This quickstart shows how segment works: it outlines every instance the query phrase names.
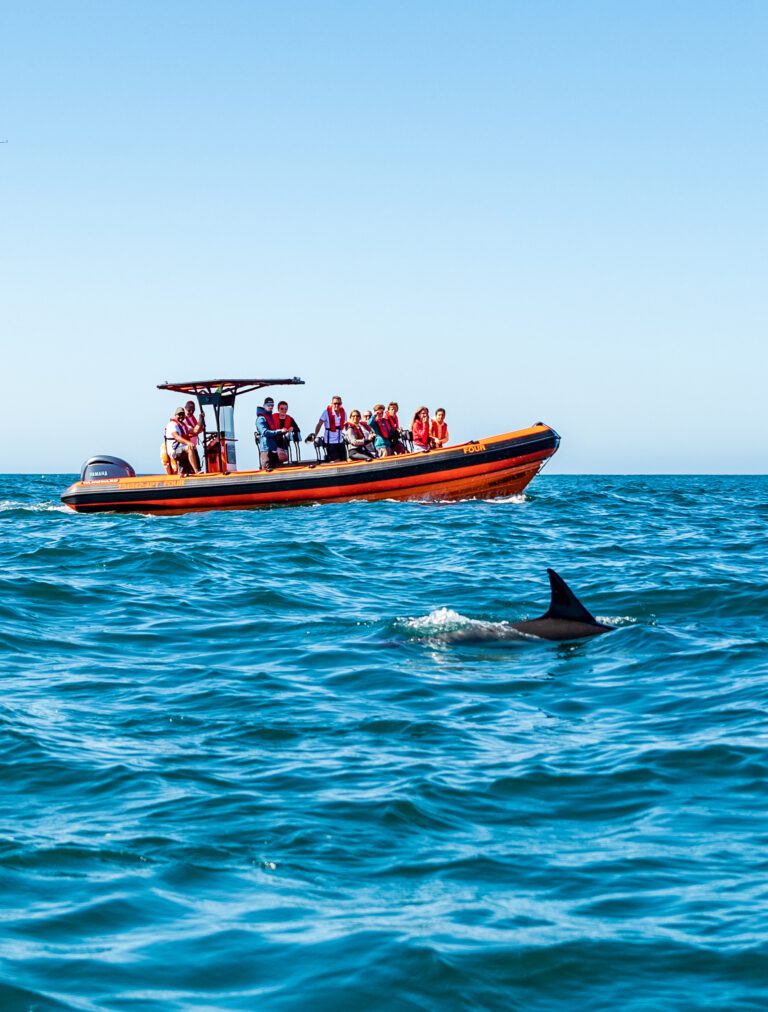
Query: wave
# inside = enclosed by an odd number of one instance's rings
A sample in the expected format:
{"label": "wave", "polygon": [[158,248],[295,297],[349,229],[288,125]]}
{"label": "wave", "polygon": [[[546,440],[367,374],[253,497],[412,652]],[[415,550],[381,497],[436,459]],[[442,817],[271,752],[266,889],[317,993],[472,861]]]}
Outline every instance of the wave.
{"label": "wave", "polygon": [[400,619],[397,624],[413,638],[419,638],[457,643],[515,639],[523,641],[527,638],[506,621],[497,622],[467,617],[449,608],[439,608],[422,617]]}
{"label": "wave", "polygon": [[0,514],[51,512],[61,513],[71,515],[73,511],[61,503],[53,501],[32,502],[15,500],[0,500]]}
{"label": "wave", "polygon": [[[0,1006],[55,1008],[293,1008],[309,994],[320,1009],[552,1009],[576,1003],[589,1008],[760,1008],[765,997],[764,809],[768,542],[763,523],[768,480],[546,477],[526,495],[425,508],[421,502],[366,502],[174,517],[74,515],[55,502],[63,481],[15,477],[3,483],[0,510],[0,755],[6,819],[0,842],[6,937]],[[548,601],[547,565],[560,571],[589,609],[620,630],[586,643],[531,644],[512,621],[542,614]]]}

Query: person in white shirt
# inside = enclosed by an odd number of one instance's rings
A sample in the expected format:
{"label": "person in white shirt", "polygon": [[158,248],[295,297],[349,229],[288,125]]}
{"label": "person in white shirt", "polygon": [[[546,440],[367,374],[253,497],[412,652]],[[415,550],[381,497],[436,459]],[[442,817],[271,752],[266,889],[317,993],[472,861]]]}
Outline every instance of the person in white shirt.
{"label": "person in white shirt", "polygon": [[336,395],[332,397],[331,402],[320,417],[313,433],[308,437],[308,441],[312,441],[317,435],[321,428],[325,429],[324,435],[326,446],[326,461],[343,461],[347,459],[345,443],[343,437],[343,431],[346,421],[346,413],[343,407],[341,397]]}

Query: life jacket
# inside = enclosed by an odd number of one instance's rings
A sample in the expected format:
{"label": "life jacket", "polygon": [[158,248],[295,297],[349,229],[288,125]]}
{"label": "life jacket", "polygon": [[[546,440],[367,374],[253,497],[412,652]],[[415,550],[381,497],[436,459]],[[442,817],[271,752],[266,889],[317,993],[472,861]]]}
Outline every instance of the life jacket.
{"label": "life jacket", "polygon": [[413,423],[412,430],[414,444],[427,446],[429,444],[430,430],[430,425],[429,421],[422,422],[418,417]]}
{"label": "life jacket", "polygon": [[381,437],[390,442],[396,432],[395,426],[388,415],[384,414],[380,419],[374,419],[375,422],[379,429]]}
{"label": "life jacket", "polygon": [[346,428],[351,431],[356,439],[362,440],[367,438],[365,433],[361,424],[355,424],[351,422],[347,424]]}
{"label": "life jacket", "polygon": [[271,415],[275,424],[272,426],[276,429],[283,428],[294,429],[298,430],[298,427],[293,419],[290,415],[286,414],[285,419],[280,419],[279,413]]}
{"label": "life jacket", "polygon": [[265,408],[262,416],[265,420],[269,429],[271,430],[275,430],[282,427],[278,419],[279,416],[270,412]]}
{"label": "life jacket", "polygon": [[389,420],[391,424],[394,429],[399,431],[400,427],[399,419],[397,414],[393,415],[389,414],[389,412],[385,412],[385,417]]}
{"label": "life jacket", "polygon": [[190,415],[185,414],[184,419],[180,422],[183,435],[193,443],[196,447],[198,443],[198,436],[193,430],[198,426],[198,422],[194,414]]}
{"label": "life jacket", "polygon": [[169,455],[166,440],[160,445],[160,459],[167,474],[173,474],[177,473],[176,464],[174,458]]}
{"label": "life jacket", "polygon": [[[335,432],[337,428],[334,411],[331,405],[329,405],[326,410],[329,424],[328,425],[329,432]],[[338,427],[343,429],[346,421],[346,416],[345,409],[341,406],[338,412],[340,419],[339,425]]]}
{"label": "life jacket", "polygon": [[446,439],[448,435],[447,424],[444,420],[441,424],[435,419],[431,420],[430,434],[435,438],[442,441]]}

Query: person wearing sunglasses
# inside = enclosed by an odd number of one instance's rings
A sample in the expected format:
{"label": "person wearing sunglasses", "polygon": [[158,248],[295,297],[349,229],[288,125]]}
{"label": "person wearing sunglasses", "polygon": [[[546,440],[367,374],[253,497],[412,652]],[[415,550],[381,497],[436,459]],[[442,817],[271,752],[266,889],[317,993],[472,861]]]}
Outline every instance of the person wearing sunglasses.
{"label": "person wearing sunglasses", "polygon": [[350,412],[349,421],[344,425],[343,435],[347,448],[348,460],[371,460],[376,458],[377,454],[373,447],[374,437],[372,431],[366,429],[362,424],[360,411],[355,409]]}
{"label": "person wearing sunglasses", "polygon": [[346,457],[346,447],[343,436],[343,431],[346,420],[346,414],[342,404],[341,396],[335,395],[320,417],[314,431],[307,438],[307,442],[312,442],[322,427],[325,429],[324,436],[326,447],[326,461],[344,461]]}

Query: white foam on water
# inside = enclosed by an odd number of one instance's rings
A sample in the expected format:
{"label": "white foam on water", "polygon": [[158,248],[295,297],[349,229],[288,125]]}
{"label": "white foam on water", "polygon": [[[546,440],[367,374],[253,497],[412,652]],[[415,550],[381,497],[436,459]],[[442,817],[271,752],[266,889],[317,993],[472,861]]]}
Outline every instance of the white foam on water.
{"label": "white foam on water", "polygon": [[517,493],[512,495],[504,497],[500,497],[487,500],[490,504],[523,504],[530,501],[528,496],[524,493]]}
{"label": "white foam on water", "polygon": [[502,496],[490,498],[474,496],[470,497],[445,499],[431,498],[411,500],[423,505],[433,505],[458,506],[471,502],[496,505],[501,504],[510,504],[521,505],[530,501],[528,497],[525,493],[518,493],[508,496]]}
{"label": "white foam on water", "polygon": [[413,634],[420,637],[454,640],[488,640],[514,638],[520,635],[508,621],[496,622],[470,618],[448,608],[439,608],[424,616],[399,620],[399,624]]}
{"label": "white foam on water", "polygon": [[71,513],[72,511],[65,505],[50,501],[37,503],[33,503],[11,500],[0,500],[0,512],[19,510],[29,512],[56,512]]}

